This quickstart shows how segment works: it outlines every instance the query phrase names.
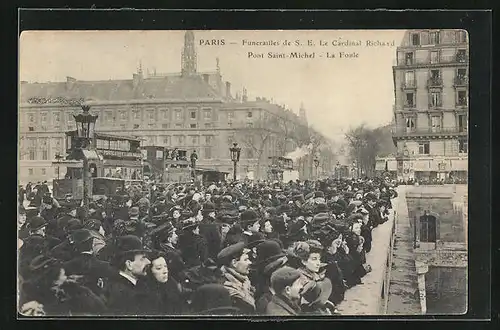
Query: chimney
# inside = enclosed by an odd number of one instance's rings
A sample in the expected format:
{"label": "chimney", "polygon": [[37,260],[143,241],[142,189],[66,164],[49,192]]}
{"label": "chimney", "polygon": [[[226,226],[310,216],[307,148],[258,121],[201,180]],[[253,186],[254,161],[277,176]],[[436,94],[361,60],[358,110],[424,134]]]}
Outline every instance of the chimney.
{"label": "chimney", "polygon": [[209,81],[209,75],[207,74],[203,74],[203,79],[208,85]]}
{"label": "chimney", "polygon": [[230,97],[231,95],[231,84],[230,82],[226,82],[226,97]]}
{"label": "chimney", "polygon": [[66,86],[68,90],[72,89],[76,80],[75,78],[69,76],[65,77],[67,78]]}

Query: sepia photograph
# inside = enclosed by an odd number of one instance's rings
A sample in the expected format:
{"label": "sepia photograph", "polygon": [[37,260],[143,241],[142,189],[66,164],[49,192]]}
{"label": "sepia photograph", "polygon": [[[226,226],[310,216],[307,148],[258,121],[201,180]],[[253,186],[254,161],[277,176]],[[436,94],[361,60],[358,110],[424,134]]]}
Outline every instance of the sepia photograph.
{"label": "sepia photograph", "polygon": [[464,315],[468,310],[468,186],[469,36],[463,29],[371,30],[25,30],[19,35],[17,281],[17,309],[19,318],[82,317],[266,316],[270,317],[329,316],[334,319],[350,316]]}

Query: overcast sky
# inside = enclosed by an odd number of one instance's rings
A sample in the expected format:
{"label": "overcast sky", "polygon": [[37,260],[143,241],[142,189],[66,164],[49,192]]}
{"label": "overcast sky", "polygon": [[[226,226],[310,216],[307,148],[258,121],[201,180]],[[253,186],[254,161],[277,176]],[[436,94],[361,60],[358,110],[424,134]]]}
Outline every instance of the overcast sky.
{"label": "overcast sky", "polygon": [[[258,96],[264,96],[288,107],[297,113],[302,102],[305,106],[309,122],[325,135],[337,140],[344,129],[363,123],[373,126],[383,125],[391,122],[394,99],[392,67],[396,57],[396,47],[400,44],[405,30],[328,31],[324,30],[297,31],[195,31],[196,48],[198,57],[198,71],[215,71],[218,56],[223,79],[231,82],[233,95],[245,86],[250,100]],[[148,68],[159,72],[180,72],[182,47],[184,42],[184,31],[46,31],[42,32],[25,32],[21,35],[20,48],[20,79],[31,82],[65,81],[67,76],[82,80],[131,79],[141,60],[144,73]],[[315,53],[315,59],[277,59],[267,58],[267,52],[296,52]],[[291,41],[300,40],[303,46],[242,46],[243,40],[254,41]],[[339,40],[362,41],[362,46],[333,46],[332,41]],[[394,41],[394,46],[366,46],[366,40]],[[201,39],[225,39],[225,45],[199,45]],[[358,53],[358,58],[339,58],[339,52]],[[248,58],[248,52],[263,53],[265,58]],[[336,58],[328,60],[326,52],[335,54]],[[327,42],[329,46],[320,46],[320,40]],[[308,40],[312,41],[315,46],[307,46]]]}

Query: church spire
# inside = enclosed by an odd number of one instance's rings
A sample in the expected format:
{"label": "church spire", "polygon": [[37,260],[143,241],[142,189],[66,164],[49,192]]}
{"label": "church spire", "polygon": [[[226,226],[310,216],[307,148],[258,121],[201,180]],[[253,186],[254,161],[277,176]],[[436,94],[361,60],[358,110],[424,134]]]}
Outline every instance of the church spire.
{"label": "church spire", "polygon": [[196,54],[195,46],[194,35],[193,31],[186,31],[184,38],[184,47],[182,52],[181,63],[182,67],[181,69],[182,75],[191,75],[196,74],[197,59]]}

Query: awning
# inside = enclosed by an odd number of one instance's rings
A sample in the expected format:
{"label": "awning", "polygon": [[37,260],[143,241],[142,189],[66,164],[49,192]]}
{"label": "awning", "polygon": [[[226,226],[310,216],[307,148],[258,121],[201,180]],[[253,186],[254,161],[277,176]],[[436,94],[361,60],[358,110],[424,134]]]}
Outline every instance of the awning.
{"label": "awning", "polygon": [[397,161],[395,160],[388,160],[387,163],[387,170],[390,171],[397,171]]}
{"label": "awning", "polygon": [[431,171],[431,161],[429,160],[415,160],[414,163],[414,170],[417,171]]}
{"label": "awning", "polygon": [[84,157],[88,160],[101,160],[101,158],[99,156],[96,151],[92,150],[82,150]]}
{"label": "awning", "polygon": [[70,168],[83,168],[83,161],[73,160],[60,160],[62,161],[52,162],[52,166],[55,167],[64,166]]}

